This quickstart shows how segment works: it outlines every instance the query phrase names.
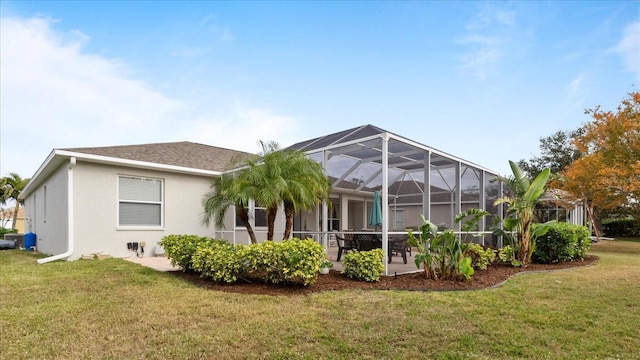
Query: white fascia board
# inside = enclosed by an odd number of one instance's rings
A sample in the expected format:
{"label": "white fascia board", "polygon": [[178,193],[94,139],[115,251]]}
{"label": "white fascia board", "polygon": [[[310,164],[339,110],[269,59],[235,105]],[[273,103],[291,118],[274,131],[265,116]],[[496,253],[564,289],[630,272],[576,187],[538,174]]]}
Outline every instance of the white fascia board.
{"label": "white fascia board", "polygon": [[20,195],[20,199],[24,199],[32,192],[48,173],[54,171],[60,164],[74,156],[79,161],[110,165],[132,167],[141,169],[154,170],[176,173],[210,177],[220,176],[223,172],[217,171],[199,169],[141,161],[97,155],[54,149],[36,172]]}
{"label": "white fascia board", "polygon": [[164,171],[170,172],[204,176],[219,176],[223,173],[219,171],[206,170],[172,165],[161,164],[150,162],[118,158],[74,152],[63,150],[55,150],[56,155],[59,155],[66,158],[75,157],[81,161],[112,165],[118,165],[137,168]]}
{"label": "white fascia board", "polygon": [[45,160],[36,171],[20,194],[18,199],[23,200],[36,188],[40,178],[42,174],[49,166],[53,161],[55,157],[55,150],[53,150],[48,156]]}

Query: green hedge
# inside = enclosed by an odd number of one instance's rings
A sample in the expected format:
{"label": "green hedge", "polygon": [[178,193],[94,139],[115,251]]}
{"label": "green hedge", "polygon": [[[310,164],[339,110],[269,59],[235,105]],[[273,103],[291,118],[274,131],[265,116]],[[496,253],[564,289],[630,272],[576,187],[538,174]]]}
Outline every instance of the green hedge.
{"label": "green hedge", "polygon": [[0,238],[4,239],[4,235],[7,234],[12,234],[17,233],[17,230],[15,229],[11,229],[0,227]]}
{"label": "green hedge", "polygon": [[616,237],[636,237],[640,236],[640,220],[630,219],[616,219],[604,222],[603,220],[603,231],[605,236]]}
{"label": "green hedge", "polygon": [[199,244],[192,258],[192,266],[194,271],[201,273],[202,276],[208,277],[217,282],[234,282],[245,273],[245,268],[242,261],[242,253],[243,247],[240,245],[234,245],[224,240],[215,240]]}
{"label": "green hedge", "polygon": [[[563,261],[567,261],[582,260],[590,247],[589,230],[585,227],[562,222],[551,224],[547,233],[543,236],[537,238],[534,251],[532,255],[532,261],[538,263],[551,263]],[[537,223],[533,226],[539,226]]]}
{"label": "green hedge", "polygon": [[181,267],[183,271],[193,270],[192,257],[196,252],[197,248],[202,244],[213,241],[211,238],[194,235],[166,235],[159,243],[165,251],[165,253],[170,260],[172,265]]}
{"label": "green hedge", "polygon": [[378,281],[384,272],[384,265],[382,262],[384,254],[382,249],[375,249],[368,251],[353,251],[346,254],[343,263],[343,268],[342,273],[351,278],[372,282]]}
{"label": "green hedge", "polygon": [[172,264],[180,266],[184,270],[193,270],[203,276],[219,282],[233,282],[242,277],[256,278],[266,282],[308,285],[315,283],[321,269],[326,262],[327,256],[324,247],[311,239],[301,240],[296,238],[279,242],[267,241],[258,244],[244,245],[233,245],[224,240],[215,240],[210,238],[191,235],[170,235],[163,238],[160,242]]}
{"label": "green hedge", "polygon": [[327,257],[323,246],[311,239],[301,240],[293,237],[292,239],[279,242],[267,241],[257,244],[248,245],[243,252],[243,260],[246,264],[248,274],[263,278],[265,281],[273,283],[296,283],[306,285],[314,284]]}

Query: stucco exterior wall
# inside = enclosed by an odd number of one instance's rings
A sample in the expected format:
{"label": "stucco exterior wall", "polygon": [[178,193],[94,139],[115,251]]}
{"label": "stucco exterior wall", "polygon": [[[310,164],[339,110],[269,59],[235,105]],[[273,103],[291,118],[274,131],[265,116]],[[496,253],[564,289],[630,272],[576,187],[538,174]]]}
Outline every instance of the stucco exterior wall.
{"label": "stucco exterior wall", "polygon": [[[74,260],[85,254],[104,253],[117,257],[136,257],[136,253],[127,248],[127,242],[145,242],[144,253],[138,256],[153,256],[155,246],[165,235],[176,234],[191,234],[215,237],[215,226],[207,227],[201,224],[201,198],[209,189],[211,178],[158,171],[143,170],[139,169],[79,162],[74,171],[75,246],[73,255],[68,260]],[[161,179],[163,183],[164,200],[163,205],[164,209],[163,226],[157,229],[149,229],[118,226],[118,179],[120,175]]]}
{"label": "stucco exterior wall", "polygon": [[35,233],[37,238],[36,243],[36,247],[39,252],[46,254],[57,254],[67,252],[68,236],[68,221],[67,217],[68,209],[68,190],[67,186],[68,170],[66,166],[59,166],[43,183],[40,187],[25,199],[25,215],[27,219],[25,231]]}

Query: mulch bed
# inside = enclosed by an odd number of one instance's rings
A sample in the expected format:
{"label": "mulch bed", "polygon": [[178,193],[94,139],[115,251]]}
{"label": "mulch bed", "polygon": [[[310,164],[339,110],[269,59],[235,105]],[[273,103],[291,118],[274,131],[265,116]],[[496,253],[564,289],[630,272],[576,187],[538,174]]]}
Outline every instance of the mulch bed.
{"label": "mulch bed", "polygon": [[319,275],[317,282],[311,286],[269,284],[258,281],[250,281],[240,280],[231,284],[217,283],[207,279],[199,277],[198,273],[177,271],[170,273],[182,278],[200,287],[218,291],[249,294],[276,295],[303,295],[316,292],[348,289],[383,290],[434,291],[474,290],[487,288],[501,284],[513,275],[524,272],[549,271],[580,267],[594,264],[597,260],[598,256],[588,255],[583,261],[548,264],[531,264],[526,267],[514,267],[498,264],[494,264],[484,271],[476,271],[471,280],[466,282],[460,281],[438,281],[425,279],[423,273],[406,274],[395,276],[384,276],[377,282],[367,282],[350,279],[336,271],[332,270],[326,275]]}

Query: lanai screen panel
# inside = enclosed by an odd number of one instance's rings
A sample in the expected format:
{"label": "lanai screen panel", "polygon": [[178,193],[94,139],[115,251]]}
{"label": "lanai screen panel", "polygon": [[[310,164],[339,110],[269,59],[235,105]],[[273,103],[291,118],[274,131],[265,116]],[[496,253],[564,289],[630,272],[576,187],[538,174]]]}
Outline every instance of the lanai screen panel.
{"label": "lanai screen panel", "polygon": [[[487,182],[493,175],[465,161],[403,138],[396,136],[374,126],[366,125],[295,144],[291,148],[308,152],[310,157],[324,165],[335,192],[360,193],[366,198],[372,195],[374,190],[382,190],[383,137],[388,138],[388,189],[386,189],[389,207],[389,230],[420,226],[419,214],[430,213],[429,220],[443,228],[455,228],[454,217],[462,211],[471,208],[485,208],[493,214],[499,211],[491,205],[497,197],[498,184]],[[426,204],[430,204],[428,211],[423,211]],[[363,210],[368,208],[368,202]]]}
{"label": "lanai screen panel", "polygon": [[480,202],[480,192],[483,184],[481,182],[481,171],[473,167],[466,165],[461,165],[460,187],[461,187],[461,212],[474,208],[478,209],[482,208]]}
{"label": "lanai screen panel", "polygon": [[340,189],[360,191],[372,191],[373,188],[380,188],[382,181],[382,167],[381,162],[382,156],[381,147],[382,139],[378,138],[374,138],[369,140],[352,144],[337,147],[326,150],[327,156],[327,162],[325,166],[326,171],[335,189]]}

